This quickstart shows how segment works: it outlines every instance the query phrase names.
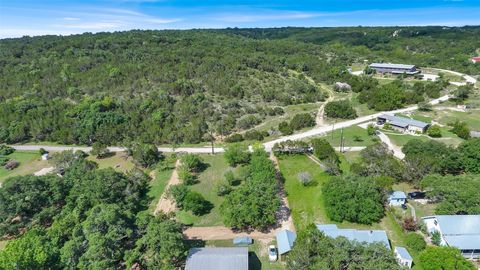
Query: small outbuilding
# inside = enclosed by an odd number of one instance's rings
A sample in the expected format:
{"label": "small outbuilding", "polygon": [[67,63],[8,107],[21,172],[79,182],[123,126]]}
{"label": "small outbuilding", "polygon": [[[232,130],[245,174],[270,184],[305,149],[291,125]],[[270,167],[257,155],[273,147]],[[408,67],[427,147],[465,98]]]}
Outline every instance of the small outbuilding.
{"label": "small outbuilding", "polygon": [[390,206],[400,206],[406,203],[406,198],[407,198],[404,192],[400,191],[394,191],[389,195],[388,200]]}
{"label": "small outbuilding", "polygon": [[251,245],[253,243],[253,239],[251,237],[247,236],[240,236],[242,237],[237,237],[233,239],[233,244],[236,246],[242,246]]}
{"label": "small outbuilding", "polygon": [[44,160],[48,160],[49,158],[49,153],[45,153],[41,155],[41,159]]}
{"label": "small outbuilding", "polygon": [[479,63],[480,61],[480,57],[474,57],[470,60],[474,63]]}
{"label": "small outbuilding", "polygon": [[211,248],[194,248],[190,249],[187,259],[186,263],[185,270],[223,270],[227,269],[232,270],[248,270],[249,266],[248,247],[239,247],[217,248]]}
{"label": "small outbuilding", "polygon": [[278,249],[280,256],[285,254],[292,250],[294,243],[296,239],[296,234],[293,232],[289,230],[282,230],[276,234],[276,238]]}
{"label": "small outbuilding", "polygon": [[395,247],[394,252],[396,258],[400,266],[405,267],[411,268],[413,263],[413,259],[407,250],[403,247]]}

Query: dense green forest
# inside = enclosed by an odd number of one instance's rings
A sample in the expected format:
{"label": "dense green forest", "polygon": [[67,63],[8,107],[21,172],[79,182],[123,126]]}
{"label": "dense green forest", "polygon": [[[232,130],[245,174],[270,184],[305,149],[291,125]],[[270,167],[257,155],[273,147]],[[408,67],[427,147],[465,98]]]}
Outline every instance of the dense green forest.
{"label": "dense green forest", "polygon": [[[480,27],[447,28],[435,27],[369,28],[353,27],[348,28],[303,28],[161,31],[137,31],[59,36],[26,37],[0,40],[0,142],[13,143],[27,141],[54,141],[62,143],[91,144],[96,141],[109,145],[126,143],[133,140],[154,143],[196,143],[207,140],[207,133],[225,136],[233,132],[250,128],[261,122],[267,116],[283,112],[277,106],[323,101],[329,94],[316,83],[330,84],[342,80],[362,86],[362,82],[355,82],[346,71],[349,64],[367,61],[402,62],[450,69],[473,74],[480,74],[480,65],[474,65],[468,60],[480,46]],[[385,92],[394,89],[399,102],[392,104],[373,104],[384,99],[368,89],[361,93],[361,101],[378,110],[396,108],[405,104],[423,101],[412,98],[415,94],[402,93],[396,84],[385,88]]]}

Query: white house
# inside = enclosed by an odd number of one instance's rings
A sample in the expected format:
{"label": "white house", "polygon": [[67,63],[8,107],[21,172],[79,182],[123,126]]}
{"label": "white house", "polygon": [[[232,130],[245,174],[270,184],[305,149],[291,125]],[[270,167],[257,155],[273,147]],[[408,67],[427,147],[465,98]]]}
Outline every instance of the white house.
{"label": "white house", "polygon": [[397,247],[399,246],[395,247],[394,252],[396,258],[400,266],[406,267],[409,269],[411,268],[413,263],[413,259],[407,250],[403,247]]}
{"label": "white house", "polygon": [[441,235],[440,246],[449,246],[457,248],[461,251],[463,256],[470,259],[475,259],[480,258],[480,215],[438,215],[436,216],[431,216],[423,217],[422,219],[426,227],[429,234],[431,234],[436,231]]}
{"label": "white house", "polygon": [[390,206],[400,206],[406,203],[406,196],[404,192],[400,191],[394,191],[389,195],[388,200],[388,202]]}

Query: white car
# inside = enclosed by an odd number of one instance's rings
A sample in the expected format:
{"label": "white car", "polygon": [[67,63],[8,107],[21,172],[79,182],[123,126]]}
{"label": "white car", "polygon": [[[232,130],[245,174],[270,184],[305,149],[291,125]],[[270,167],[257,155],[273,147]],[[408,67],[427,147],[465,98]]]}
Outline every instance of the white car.
{"label": "white car", "polygon": [[277,249],[276,249],[275,245],[270,245],[268,249],[269,260],[272,262],[275,262],[276,261],[278,257],[277,253]]}

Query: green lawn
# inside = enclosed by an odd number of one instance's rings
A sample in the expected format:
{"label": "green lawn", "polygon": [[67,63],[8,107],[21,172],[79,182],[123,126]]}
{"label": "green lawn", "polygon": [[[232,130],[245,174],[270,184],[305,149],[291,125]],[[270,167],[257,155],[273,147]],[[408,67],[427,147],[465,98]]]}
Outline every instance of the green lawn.
{"label": "green lawn", "polygon": [[[367,130],[357,126],[352,126],[343,129],[343,134],[345,142],[344,143],[345,146],[366,146],[371,145],[375,143],[375,137],[370,136],[367,134]],[[333,130],[333,137],[331,131],[321,138],[325,138],[332,146],[336,147],[340,146],[341,133],[342,133],[341,129]],[[357,136],[359,140],[355,140]]]}
{"label": "green lawn", "polygon": [[[276,262],[270,262],[268,258],[268,245],[272,245],[276,243],[274,241],[267,243],[254,240],[254,243],[248,247],[249,251],[249,270],[281,270],[285,269],[283,263],[277,260]],[[207,241],[200,246],[211,247],[234,247],[232,240],[215,240],[213,241]]]}
{"label": "green lawn", "polygon": [[126,156],[126,153],[122,152],[116,152],[115,154],[109,157],[105,158],[99,159],[94,156],[90,156],[86,158],[97,163],[100,169],[107,168],[113,168],[118,171],[121,172],[125,172],[130,170],[134,168],[135,166],[132,161],[132,158]]}
{"label": "green lawn", "polygon": [[202,216],[196,216],[189,212],[183,211],[179,211],[177,214],[177,218],[182,222],[186,224],[192,224],[195,226],[214,226],[223,225],[222,219],[219,211],[219,207],[225,198],[216,195],[216,184],[224,180],[224,175],[228,170],[232,170],[221,153],[216,155],[201,155],[205,163],[208,163],[208,168],[200,174],[198,178],[199,182],[189,187],[193,190],[200,193],[205,197],[205,199],[212,203],[214,206],[209,214]]}
{"label": "green lawn", "polygon": [[149,190],[147,194],[148,197],[151,201],[149,207],[149,213],[153,213],[158,202],[161,196],[164,192],[167,185],[172,175],[173,171],[175,167],[175,161],[173,158],[169,164],[169,167],[163,170],[158,170],[158,169],[153,172],[154,178],[150,181],[149,186]]}
{"label": "green lawn", "polygon": [[0,182],[2,182],[9,177],[23,175],[32,174],[37,171],[43,168],[50,166],[48,161],[42,161],[40,155],[38,151],[17,151],[7,156],[21,163],[18,167],[12,170],[7,170],[0,166]]}

